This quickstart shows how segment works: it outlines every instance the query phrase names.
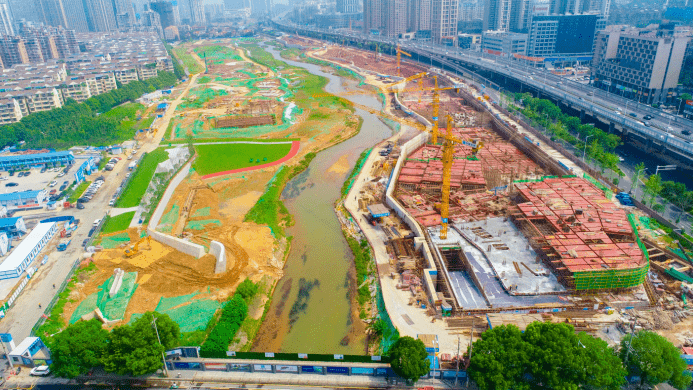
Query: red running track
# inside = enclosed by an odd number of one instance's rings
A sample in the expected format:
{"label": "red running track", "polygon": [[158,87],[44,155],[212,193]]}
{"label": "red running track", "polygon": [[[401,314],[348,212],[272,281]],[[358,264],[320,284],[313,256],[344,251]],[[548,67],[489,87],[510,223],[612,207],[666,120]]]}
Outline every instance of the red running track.
{"label": "red running track", "polygon": [[300,143],[299,141],[292,141],[292,145],[290,150],[288,154],[282,158],[278,160],[260,165],[242,168],[220,172],[210,174],[202,176],[202,180],[225,175],[230,174],[251,171],[261,169],[281,164],[289,160],[298,154]]}

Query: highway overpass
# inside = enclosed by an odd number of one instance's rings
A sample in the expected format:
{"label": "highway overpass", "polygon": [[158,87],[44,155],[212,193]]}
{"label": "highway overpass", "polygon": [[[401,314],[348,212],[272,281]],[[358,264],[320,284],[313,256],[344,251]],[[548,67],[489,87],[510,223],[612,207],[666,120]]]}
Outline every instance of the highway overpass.
{"label": "highway overpass", "polygon": [[[669,113],[622,97],[551,73],[538,68],[529,67],[517,61],[498,58],[484,58],[481,53],[453,48],[409,41],[399,41],[371,35],[365,35],[358,32],[342,32],[319,29],[314,27],[294,25],[281,20],[274,20],[275,26],[282,31],[301,34],[352,45],[375,42],[395,46],[399,43],[402,48],[424,63],[428,61],[438,64],[442,68],[470,78],[479,77],[479,83],[498,90],[502,90],[506,82],[511,81],[534,90],[543,97],[551,99],[580,113],[581,118],[588,115],[607,125],[611,131],[618,131],[627,139],[638,141],[648,149],[661,155],[664,159],[671,160],[683,165],[693,166],[693,137],[683,134],[684,130],[693,133],[693,121]],[[647,115],[652,115],[652,119],[647,121],[642,118]]]}

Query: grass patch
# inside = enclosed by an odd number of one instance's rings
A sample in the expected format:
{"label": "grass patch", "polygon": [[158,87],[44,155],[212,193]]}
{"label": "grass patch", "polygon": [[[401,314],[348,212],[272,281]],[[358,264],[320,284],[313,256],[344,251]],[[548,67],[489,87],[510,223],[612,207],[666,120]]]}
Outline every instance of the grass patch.
{"label": "grass patch", "polygon": [[368,242],[365,239],[360,241],[360,242],[343,232],[350,248],[354,256],[354,262],[356,270],[356,280],[357,286],[361,286],[358,290],[358,302],[362,307],[370,300],[371,296],[369,288],[369,283],[363,283],[369,275],[372,263],[373,264],[370,250]]}
{"label": "grass patch", "polygon": [[139,205],[153,176],[158,164],[168,159],[168,153],[163,149],[159,148],[145,155],[141,161],[139,166],[128,183],[122,194],[116,203],[116,207],[127,208]]}
{"label": "grass patch", "polygon": [[105,222],[101,231],[102,234],[107,234],[121,231],[126,230],[129,226],[135,214],[135,211],[132,211],[112,217],[108,216],[104,218],[108,218]]}
{"label": "grass patch", "polygon": [[187,69],[190,74],[202,72],[204,69],[193,57],[192,55],[186,52],[186,48],[182,47],[177,47],[173,49],[173,53],[175,57],[182,61],[184,65]]}
{"label": "grass patch", "polygon": [[[240,142],[252,142],[256,143],[259,142],[266,143],[283,142],[296,141],[300,141],[300,138],[281,138],[259,139],[243,137],[236,138],[195,138],[194,141],[195,144],[202,143],[217,143]],[[172,141],[168,141],[169,144],[177,145],[178,144],[188,144],[188,139],[177,139]]]}
{"label": "grass patch", "polygon": [[317,154],[312,152],[305,155],[299,164],[291,168],[282,167],[277,173],[267,188],[266,192],[262,195],[255,205],[249,210],[244,219],[247,222],[251,221],[260,224],[269,226],[276,239],[284,236],[284,228],[289,226],[293,223],[293,219],[283,203],[280,199],[281,192],[287,182],[292,178],[307,168],[311,161]]}
{"label": "grass patch", "polygon": [[341,189],[341,195],[343,199],[346,196],[350,190],[356,177],[361,170],[362,166],[372,150],[372,148],[366,150],[362,152],[360,156],[356,162],[354,167],[352,171],[346,180],[345,180]]}
{"label": "grass patch", "polygon": [[77,201],[80,198],[87,188],[91,183],[90,181],[83,181],[75,188],[72,194],[68,199],[68,202],[73,203]]}
{"label": "grass patch", "polygon": [[195,146],[198,156],[193,164],[193,168],[201,175],[265,164],[280,159],[288,154],[291,148],[291,143],[284,144],[225,144],[197,145]]}
{"label": "grass patch", "polygon": [[144,128],[148,128],[154,119],[149,116],[147,116],[138,120],[138,112],[143,113],[146,107],[138,103],[126,103],[110,110],[102,114],[103,117],[120,119],[120,122],[116,130],[120,133],[124,134],[129,132],[133,134],[137,130]]}

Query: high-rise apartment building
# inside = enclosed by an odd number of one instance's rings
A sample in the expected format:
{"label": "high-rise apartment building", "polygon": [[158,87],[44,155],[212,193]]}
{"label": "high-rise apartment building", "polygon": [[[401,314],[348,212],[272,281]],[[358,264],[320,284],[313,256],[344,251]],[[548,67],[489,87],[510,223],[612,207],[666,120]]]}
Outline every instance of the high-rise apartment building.
{"label": "high-rise apartment building", "polygon": [[385,0],[385,11],[383,14],[383,28],[382,35],[393,38],[396,38],[407,31],[407,5],[406,0]]}
{"label": "high-rise apartment building", "polygon": [[378,32],[383,26],[383,14],[386,0],[364,0],[363,23],[365,33],[370,33],[377,30]]}
{"label": "high-rise apartment building", "polygon": [[83,1],[81,0],[63,0],[63,5],[65,12],[67,20],[68,28],[77,32],[89,32],[89,27]]}
{"label": "high-rise apartment building", "polygon": [[527,33],[529,27],[532,14],[532,0],[511,0],[509,30],[512,32],[523,33]]}
{"label": "high-rise apartment building", "polygon": [[459,18],[462,21],[470,21],[479,19],[483,19],[484,14],[483,11],[484,9],[482,0],[477,1],[464,1],[460,3]]}
{"label": "high-rise apartment building", "polygon": [[35,0],[35,5],[34,7],[38,15],[38,20],[46,25],[55,26],[60,26],[66,28],[68,28],[67,20],[62,0]]}
{"label": "high-rise apartment building", "polygon": [[458,7],[459,0],[432,0],[431,17],[431,37],[433,42],[437,44],[446,43],[450,43],[454,44],[457,35]]}
{"label": "high-rise apartment building", "polygon": [[84,0],[85,10],[90,31],[101,32],[113,31],[117,29],[116,21],[113,7],[110,0]]}
{"label": "high-rise apartment building", "polygon": [[14,31],[12,15],[9,4],[3,1],[0,5],[0,34],[10,35],[14,35]]}
{"label": "high-rise apartment building", "polygon": [[146,10],[140,15],[141,17],[140,22],[145,26],[151,27],[156,30],[159,37],[163,39],[163,28],[162,28],[159,14],[157,12],[150,10]]}
{"label": "high-rise apartment building", "polygon": [[408,21],[408,30],[412,32],[425,31],[430,31],[431,27],[431,0],[409,0],[407,5]]}
{"label": "high-rise apartment building", "polygon": [[664,102],[677,86],[687,46],[692,37],[676,34],[674,24],[663,24],[655,31],[611,26],[600,32],[597,36],[592,64],[592,72],[595,82],[595,86],[632,97],[648,104]]}
{"label": "high-rise apartment building", "polygon": [[191,14],[191,21],[193,25],[204,25],[206,20],[202,0],[190,0],[189,2]]}
{"label": "high-rise apartment building", "polygon": [[164,0],[158,0],[160,1],[151,2],[149,5],[150,9],[159,14],[161,27],[164,29],[170,26],[176,25],[175,20],[173,5],[172,3]]}
{"label": "high-rise apartment building", "polygon": [[511,10],[512,0],[486,0],[484,9],[483,28],[484,31],[510,31]]}
{"label": "high-rise apartment building", "polygon": [[112,0],[113,12],[116,18],[118,28],[126,28],[132,26],[136,23],[135,11],[131,1],[129,0]]}
{"label": "high-rise apartment building", "polygon": [[341,13],[348,13],[350,14],[359,12],[359,0],[336,0],[336,12]]}

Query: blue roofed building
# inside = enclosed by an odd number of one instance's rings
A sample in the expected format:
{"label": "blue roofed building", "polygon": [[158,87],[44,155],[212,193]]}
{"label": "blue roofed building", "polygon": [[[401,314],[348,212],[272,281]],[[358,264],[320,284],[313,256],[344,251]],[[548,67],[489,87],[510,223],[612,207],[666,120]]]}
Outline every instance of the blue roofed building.
{"label": "blue roofed building", "polygon": [[5,206],[7,210],[26,209],[40,207],[47,196],[46,190],[36,190],[34,191],[29,191],[1,194],[0,195],[0,206]]}
{"label": "blue roofed building", "polygon": [[29,154],[4,156],[0,156],[0,170],[11,171],[23,167],[31,167],[49,165],[64,165],[74,162],[75,157],[71,151],[56,151],[58,152],[53,152]]}
{"label": "blue roofed building", "polygon": [[58,230],[58,225],[53,221],[48,223],[39,223],[14,249],[0,264],[0,280],[7,279],[16,278],[20,276],[48,243]]}
{"label": "blue roofed building", "polygon": [[6,234],[10,238],[15,238],[24,235],[27,231],[27,229],[23,217],[14,217],[10,218],[0,218],[0,232]]}

